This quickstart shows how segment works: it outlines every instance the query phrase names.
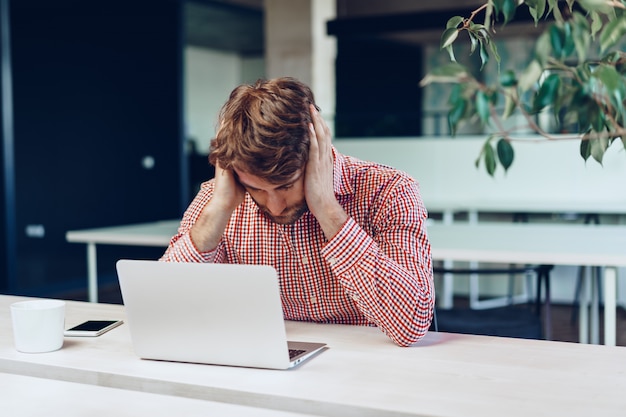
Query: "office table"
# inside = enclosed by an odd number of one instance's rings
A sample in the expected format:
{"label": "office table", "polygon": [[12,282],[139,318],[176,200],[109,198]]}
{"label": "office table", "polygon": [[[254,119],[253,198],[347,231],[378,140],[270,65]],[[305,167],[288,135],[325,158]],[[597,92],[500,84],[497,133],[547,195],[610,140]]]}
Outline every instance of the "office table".
{"label": "office table", "polygon": [[[256,408],[325,416],[429,416],[468,417],[552,415],[583,416],[622,416],[626,405],[626,348],[572,343],[430,332],[412,347],[399,348],[375,327],[307,323],[286,321],[289,339],[328,342],[329,349],[295,369],[284,371],[141,360],[133,353],[127,325],[122,325],[97,338],[67,338],[61,351],[40,354],[24,354],[14,350],[8,305],[24,297],[0,296],[0,372],[151,393],[235,404]],[[67,301],[67,327],[86,319],[125,319],[124,306],[117,305]]]}
{"label": "office table", "polygon": [[[504,263],[599,266],[605,267],[604,276],[604,307],[605,345],[616,345],[616,289],[617,267],[626,266],[626,226],[612,225],[533,224],[488,223],[483,222],[474,224],[432,224],[427,227],[432,247],[432,255],[435,260],[472,261],[481,262]],[[580,340],[583,344],[588,340],[587,311],[581,304],[580,313]],[[594,317],[593,324],[598,322]],[[598,329],[592,329],[596,334]]]}
{"label": "office table", "polygon": [[180,220],[165,220],[154,222],[89,229],[70,231],[66,232],[66,238],[67,242],[84,243],[87,245],[87,254],[88,300],[92,302],[98,302],[97,254],[96,245],[101,244],[118,245],[141,246],[168,247],[170,238],[176,233]]}
{"label": "office table", "polygon": [[182,415],[186,417],[228,416],[268,417],[285,417],[310,416],[309,414],[282,412],[275,410],[263,409],[169,395],[162,395],[132,390],[71,382],[56,379],[40,378],[16,374],[0,373],[0,402],[3,415],[9,417],[79,417],[92,416],[139,417],[143,416],[156,417],[170,417],[174,415]]}
{"label": "office table", "polygon": [[[626,266],[626,226],[555,224],[529,224],[489,223],[482,222],[474,224],[429,224],[428,231],[431,240],[433,260],[533,264],[607,266],[604,279],[604,309],[605,345],[616,345],[616,283],[617,267]],[[66,232],[67,241],[87,244],[88,281],[89,301],[97,302],[97,273],[96,244],[107,244],[158,246],[166,247],[177,230],[179,220],[167,220],[156,222]],[[583,344],[589,341],[589,320],[587,308],[580,308],[579,339]],[[595,343],[598,339],[597,317],[591,317],[592,338]]]}

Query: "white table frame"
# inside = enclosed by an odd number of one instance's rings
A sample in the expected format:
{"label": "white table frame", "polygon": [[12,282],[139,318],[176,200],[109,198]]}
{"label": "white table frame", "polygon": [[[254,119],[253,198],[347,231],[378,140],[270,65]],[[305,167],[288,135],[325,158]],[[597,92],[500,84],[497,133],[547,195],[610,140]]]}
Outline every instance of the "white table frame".
{"label": "white table frame", "polygon": [[[616,345],[616,320],[617,268],[626,266],[626,226],[606,225],[534,224],[486,223],[482,222],[474,224],[430,224],[428,230],[432,248],[433,260],[471,261],[493,263],[507,263],[588,266],[604,266],[604,293],[605,345]],[[579,334],[581,343],[588,343],[588,327],[589,319],[585,301],[580,307],[580,327]],[[589,292],[585,288],[584,295]],[[588,285],[585,279],[584,286]]]}
{"label": "white table frame", "polygon": [[[505,263],[598,266],[604,267],[605,345],[616,345],[616,323],[617,267],[626,266],[626,226],[602,225],[544,224],[525,223],[519,224],[478,222],[480,223],[429,224],[428,230],[431,241],[433,260]],[[97,273],[96,244],[159,246],[166,247],[179,226],[178,219],[156,222],[67,232],[67,241],[87,244],[88,282],[89,301],[97,302]],[[590,326],[586,299],[581,301],[580,311],[579,335],[581,343],[589,343],[589,328],[591,327],[593,343],[598,343],[597,314],[594,309]],[[592,293],[595,298],[594,285],[589,286],[588,279],[583,281],[584,294]]]}
{"label": "white table frame", "polygon": [[172,236],[175,234],[179,224],[179,220],[165,220],[163,221],[117,226],[71,231],[66,232],[66,239],[68,242],[85,243],[87,246],[88,301],[92,302],[98,302],[97,245],[101,244],[158,247],[167,247]]}

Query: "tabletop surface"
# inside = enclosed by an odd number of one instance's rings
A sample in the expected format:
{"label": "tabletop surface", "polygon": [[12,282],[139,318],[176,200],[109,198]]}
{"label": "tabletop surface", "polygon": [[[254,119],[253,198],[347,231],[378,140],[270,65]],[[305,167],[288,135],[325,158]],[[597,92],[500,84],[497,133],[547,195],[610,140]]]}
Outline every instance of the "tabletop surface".
{"label": "tabletop surface", "polygon": [[84,243],[115,244],[143,245],[148,246],[167,246],[171,238],[177,231],[180,220],[165,220],[161,221],[124,225],[78,230],[74,230],[66,232],[66,238],[67,242]]}
{"label": "tabletop surface", "polygon": [[[286,322],[287,334],[293,340],[327,342],[330,348],[294,370],[282,371],[140,360],[133,352],[127,324],[96,338],[66,338],[62,350],[43,354],[24,354],[14,350],[8,305],[21,298],[0,295],[0,371],[105,386],[188,397],[300,413],[334,416],[396,416],[419,415],[442,416],[472,416],[587,415],[622,416],[626,405],[626,348],[431,332],[409,349],[397,347],[377,329],[372,327]],[[124,306],[75,302],[67,302],[66,328],[86,319],[125,319]]]}
{"label": "tabletop surface", "polygon": [[[503,262],[505,263],[538,263],[568,265],[626,266],[626,225],[592,225],[572,224],[480,222],[476,224],[456,223],[449,225],[438,223],[429,224],[427,228],[432,248],[432,255],[435,260],[452,259],[462,261]],[[165,220],[157,222],[72,231],[67,232],[67,241],[74,242],[112,244],[129,244],[159,246],[167,246],[171,238],[176,232],[179,224],[179,220]]]}
{"label": "tabletop surface", "polygon": [[474,224],[464,224],[456,223],[449,225],[434,223],[428,225],[428,233],[432,248],[433,259],[450,259],[462,261],[572,265],[626,266],[626,225],[594,225],[539,223],[496,223],[481,222]]}
{"label": "tabletop surface", "polygon": [[169,395],[162,395],[132,390],[42,378],[0,372],[0,402],[3,416],[12,417],[97,417],[101,416],[132,417],[144,416],[155,417],[170,417],[178,414],[187,417],[226,416],[266,417],[286,417],[311,416],[307,414],[283,412],[276,410],[248,407]]}

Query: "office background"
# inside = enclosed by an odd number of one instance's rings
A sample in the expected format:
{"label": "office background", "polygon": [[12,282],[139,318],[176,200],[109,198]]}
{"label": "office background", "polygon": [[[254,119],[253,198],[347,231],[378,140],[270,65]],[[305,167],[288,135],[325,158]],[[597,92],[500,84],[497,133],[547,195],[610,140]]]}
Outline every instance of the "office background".
{"label": "office background", "polygon": [[[184,0],[113,0],[104,2],[24,0],[0,0],[5,12],[2,17],[2,188],[2,242],[0,292],[33,295],[47,295],[86,285],[85,247],[65,242],[65,231],[179,217],[191,198],[203,168],[191,169],[206,157],[218,110],[234,86],[263,77],[293,75],[312,85],[330,127],[341,137],[445,135],[445,87],[418,88],[419,79],[433,66],[449,58],[438,49],[438,37],[448,16],[467,13],[479,1],[455,0],[436,2],[353,0]],[[522,23],[515,34],[500,41],[504,65],[523,65],[529,57],[535,31]],[[158,257],[162,248],[98,247],[99,271],[103,283],[115,279],[114,262],[120,257]],[[562,293],[572,299],[573,285],[567,284]],[[462,133],[479,133],[471,125]]]}

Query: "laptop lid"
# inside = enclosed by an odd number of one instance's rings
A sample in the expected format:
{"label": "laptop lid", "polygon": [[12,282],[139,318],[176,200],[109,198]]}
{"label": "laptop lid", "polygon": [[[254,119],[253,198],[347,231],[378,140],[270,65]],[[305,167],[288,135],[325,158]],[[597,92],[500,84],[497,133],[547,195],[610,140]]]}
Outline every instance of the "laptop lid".
{"label": "laptop lid", "polygon": [[[262,265],[220,264],[210,263],[182,263],[121,259],[116,265],[134,351],[140,358],[160,360],[277,369],[286,369],[294,366],[323,349],[325,343],[287,342],[277,275],[274,267]],[[289,349],[301,351],[297,357],[290,359]]]}

